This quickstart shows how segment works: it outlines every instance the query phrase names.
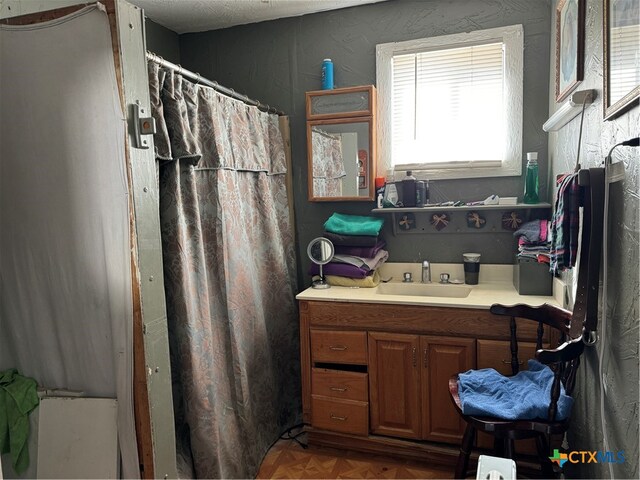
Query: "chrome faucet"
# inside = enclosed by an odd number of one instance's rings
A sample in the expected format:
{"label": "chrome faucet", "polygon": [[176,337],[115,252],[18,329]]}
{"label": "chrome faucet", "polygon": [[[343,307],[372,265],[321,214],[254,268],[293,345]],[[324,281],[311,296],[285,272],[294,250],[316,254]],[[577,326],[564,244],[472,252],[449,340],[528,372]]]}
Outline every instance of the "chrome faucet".
{"label": "chrome faucet", "polygon": [[425,260],[422,263],[422,283],[431,283],[431,272],[430,265],[429,261]]}

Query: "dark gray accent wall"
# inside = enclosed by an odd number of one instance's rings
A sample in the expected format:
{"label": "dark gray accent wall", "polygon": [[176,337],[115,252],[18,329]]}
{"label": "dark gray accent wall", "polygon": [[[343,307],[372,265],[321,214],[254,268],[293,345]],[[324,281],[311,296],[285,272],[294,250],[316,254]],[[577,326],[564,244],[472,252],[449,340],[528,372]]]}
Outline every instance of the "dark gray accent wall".
{"label": "dark gray accent wall", "polygon": [[179,35],[175,32],[159,24],[146,17],[145,22],[146,44],[147,50],[156,54],[171,62],[178,64],[180,63],[180,56]]}
{"label": "dark gray accent wall", "polygon": [[[306,271],[309,264],[305,254],[307,242],[323,232],[322,224],[332,213],[369,214],[374,202],[353,202],[311,203],[307,201],[307,164],[304,102],[306,91],[319,90],[322,59],[333,58],[337,86],[376,84],[375,44],[449,34],[523,23],[525,35],[524,68],[524,127],[523,152],[539,151],[542,188],[541,197],[546,200],[547,168],[547,139],[541,128],[547,117],[550,25],[550,0],[455,0],[432,0],[416,1],[394,0],[381,3],[200,33],[180,35],[180,55],[184,66],[224,85],[279,108],[290,115],[297,234],[301,271]],[[391,261],[416,262],[423,258],[438,262],[461,262],[461,252],[471,250],[481,252],[486,263],[511,263],[516,244],[509,233],[471,235],[441,234],[410,235],[393,237],[389,227],[385,226]],[[431,199],[480,200],[493,193],[505,196],[522,196],[523,182],[521,177],[504,177],[433,182],[435,192]],[[310,277],[300,274],[300,287],[308,285]]]}
{"label": "dark gray accent wall", "polygon": [[[600,342],[597,348],[586,348],[577,382],[572,423],[568,438],[570,450],[604,450],[603,433],[601,426],[599,365],[602,361],[607,391],[604,407],[606,432],[610,451],[624,451],[625,463],[612,465],[614,477],[610,474],[608,464],[592,463],[573,465],[565,464],[568,478],[639,478],[638,462],[639,456],[638,444],[639,430],[638,404],[639,398],[639,309],[638,300],[640,296],[639,259],[640,244],[639,237],[640,148],[619,147],[614,154],[613,160],[624,162],[626,169],[626,180],[612,185],[609,212],[609,246],[605,254],[608,260],[608,296],[606,303],[608,321],[604,329],[600,314]],[[602,91],[603,87],[603,2],[599,0],[586,0],[585,78],[577,90],[592,88],[597,90],[599,99],[585,111],[585,115],[581,153],[581,165],[586,168],[600,166],[612,145],[640,134],[640,108],[636,108],[611,121],[603,121]],[[556,174],[573,171],[577,150],[580,118],[577,117],[557,133],[549,134],[549,152],[551,163],[551,180]],[[549,103],[551,112],[557,108],[554,98],[555,51],[551,46]],[[571,272],[564,276],[570,284],[574,279]],[[605,306],[601,298],[601,309]],[[603,347],[604,353],[597,352]]]}

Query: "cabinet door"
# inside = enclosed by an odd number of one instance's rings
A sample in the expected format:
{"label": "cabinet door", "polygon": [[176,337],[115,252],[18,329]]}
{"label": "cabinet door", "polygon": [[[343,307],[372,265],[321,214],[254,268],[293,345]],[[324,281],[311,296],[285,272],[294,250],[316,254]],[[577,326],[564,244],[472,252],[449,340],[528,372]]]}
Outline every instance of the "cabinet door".
{"label": "cabinet door", "polygon": [[[509,341],[497,340],[478,340],[477,351],[477,369],[488,368],[493,368],[503,375],[508,376],[512,375],[511,360],[511,349]],[[535,358],[536,344],[529,342],[518,342],[518,357],[520,371],[528,369],[527,360]]]}
{"label": "cabinet door", "polygon": [[373,433],[408,438],[421,438],[420,374],[418,362],[420,342],[417,335],[370,332],[368,337],[371,429]]}
{"label": "cabinet door", "polygon": [[420,338],[422,373],[421,379],[423,406],[423,438],[435,441],[459,444],[464,433],[465,423],[454,407],[449,395],[448,384],[450,376],[475,368],[475,339],[424,336]]}

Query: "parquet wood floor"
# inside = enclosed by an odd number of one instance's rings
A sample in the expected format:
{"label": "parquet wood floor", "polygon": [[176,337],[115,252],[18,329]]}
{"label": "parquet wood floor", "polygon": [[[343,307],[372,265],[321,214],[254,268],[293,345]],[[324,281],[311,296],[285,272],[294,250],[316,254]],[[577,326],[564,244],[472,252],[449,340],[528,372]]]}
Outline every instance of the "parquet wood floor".
{"label": "parquet wood floor", "polygon": [[[265,457],[256,478],[262,479],[441,479],[449,479],[453,477],[453,468],[448,469],[439,465],[432,467],[423,463],[399,460],[393,458],[321,447],[310,447],[304,450],[295,440],[278,440]],[[300,437],[305,444],[307,439]]]}

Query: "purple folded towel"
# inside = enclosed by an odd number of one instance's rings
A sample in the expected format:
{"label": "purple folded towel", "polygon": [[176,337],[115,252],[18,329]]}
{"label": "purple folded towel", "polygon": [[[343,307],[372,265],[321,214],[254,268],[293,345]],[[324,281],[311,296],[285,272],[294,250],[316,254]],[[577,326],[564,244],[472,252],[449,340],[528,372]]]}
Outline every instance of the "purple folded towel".
{"label": "purple folded towel", "polygon": [[356,256],[366,258],[372,258],[376,256],[376,254],[386,246],[384,239],[379,238],[375,246],[371,247],[364,247],[340,245],[334,245],[336,255],[337,254],[349,255]]}
{"label": "purple folded towel", "polygon": [[325,231],[323,234],[323,237],[327,238],[335,245],[349,246],[368,247],[375,247],[378,241],[379,237],[373,236],[368,236],[346,235],[337,234]]}
{"label": "purple folded towel", "polygon": [[[323,266],[323,275],[333,275],[361,279],[373,273],[373,271],[366,268],[360,268],[353,265],[342,263],[335,263],[331,262]],[[309,271],[309,275],[319,275],[319,268],[317,264],[311,264]]]}

